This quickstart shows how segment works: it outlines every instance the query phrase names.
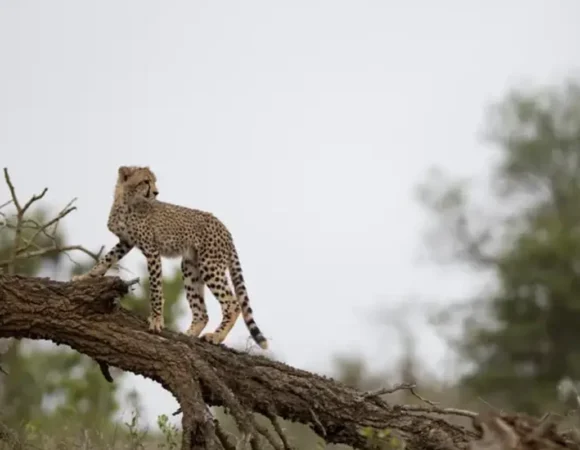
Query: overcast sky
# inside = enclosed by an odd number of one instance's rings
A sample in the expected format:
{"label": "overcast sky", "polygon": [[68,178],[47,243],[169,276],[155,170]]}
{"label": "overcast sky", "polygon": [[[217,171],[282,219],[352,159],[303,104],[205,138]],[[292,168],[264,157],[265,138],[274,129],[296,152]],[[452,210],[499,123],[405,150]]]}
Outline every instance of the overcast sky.
{"label": "overcast sky", "polygon": [[[213,212],[231,229],[239,252],[255,316],[276,357],[303,368],[329,373],[336,353],[361,354],[376,368],[385,368],[398,350],[398,341],[370,323],[376,308],[389,308],[414,298],[445,302],[473,292],[473,278],[462,272],[418,263],[429,217],[417,202],[413,190],[433,164],[462,175],[482,175],[491,153],[479,139],[485,107],[516,85],[558,81],[580,70],[580,2],[574,0],[451,1],[246,1],[50,1],[0,0],[0,162],[8,167],[22,197],[49,187],[47,200],[53,207],[62,207],[74,196],[79,209],[65,221],[70,242],[95,249],[117,242],[106,226],[118,165],[148,165],[157,173],[160,199]],[[174,411],[176,401],[159,386],[140,377],[126,377],[142,390],[149,417]],[[445,346],[419,322],[419,355],[441,374],[445,369]],[[249,333],[240,319],[226,343],[243,346]],[[123,265],[142,275],[145,260],[135,249]],[[220,322],[219,305],[208,292],[210,330]],[[186,330],[190,317],[188,309],[180,327]],[[163,266],[168,274],[176,262],[166,261]],[[0,185],[0,198],[9,193]]]}

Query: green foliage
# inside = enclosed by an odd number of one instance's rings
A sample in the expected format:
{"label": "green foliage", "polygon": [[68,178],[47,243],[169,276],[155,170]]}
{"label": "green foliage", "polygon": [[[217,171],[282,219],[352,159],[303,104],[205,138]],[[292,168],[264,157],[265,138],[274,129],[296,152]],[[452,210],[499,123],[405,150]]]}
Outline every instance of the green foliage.
{"label": "green foliage", "polygon": [[[26,427],[34,429],[40,428],[55,429],[61,426],[60,420],[73,420],[81,426],[98,424],[100,420],[108,420],[117,409],[117,405],[114,399],[116,385],[111,385],[105,381],[90,359],[70,350],[49,348],[26,340],[9,340],[8,347],[2,356],[2,366],[8,374],[0,377],[0,398],[2,405],[2,419],[7,425],[17,428]],[[41,252],[46,249],[65,245],[64,234],[54,226],[38,232],[39,224],[46,223],[48,214],[41,209],[26,215],[23,222],[20,247],[27,246],[30,241],[30,251]],[[16,273],[33,276],[42,269],[52,268],[55,272],[59,269],[64,255],[50,251],[37,258],[22,259],[15,265]],[[0,258],[6,260],[11,256],[14,243],[16,222],[13,215],[6,215],[6,226],[0,232]]]}
{"label": "green foliage", "polygon": [[433,187],[437,194],[426,200],[438,219],[455,261],[484,269],[495,276],[497,286],[468,301],[462,334],[455,344],[462,358],[471,368],[462,379],[462,384],[492,403],[511,407],[533,413],[538,413],[555,404],[558,382],[565,377],[580,379],[580,350],[576,344],[580,339],[580,261],[580,122],[580,85],[569,84],[559,89],[548,89],[534,93],[514,92],[492,110],[487,136],[499,149],[499,157],[491,180],[495,197],[487,215],[497,217],[493,224],[473,212],[473,204],[469,204],[468,188],[466,184],[452,183],[445,189]]}
{"label": "green foliage", "polygon": [[393,450],[404,448],[401,438],[394,433],[391,429],[385,428],[387,429],[378,430],[371,427],[364,427],[359,430],[359,433],[367,439],[368,444],[368,448],[375,450]]}
{"label": "green foliage", "polygon": [[139,411],[133,410],[130,422],[124,424],[124,428],[117,427],[104,433],[98,432],[86,428],[70,427],[67,423],[63,423],[59,430],[49,434],[44,430],[29,422],[23,429],[19,437],[7,430],[0,427],[3,436],[0,440],[0,450],[13,450],[18,448],[24,450],[34,450],[38,449],[49,450],[88,449],[101,450],[176,450],[180,448],[180,431],[174,426],[170,424],[167,416],[159,416],[157,421],[158,431],[152,432],[147,429],[141,431],[138,426],[139,418]]}
{"label": "green foliage", "polygon": [[157,447],[161,450],[177,450],[180,444],[181,434],[175,425],[172,425],[169,421],[168,416],[164,415],[159,415],[157,421],[158,426],[162,433],[164,437],[164,442],[160,443]]}
{"label": "green foliage", "polygon": [[[179,302],[183,292],[183,284],[182,275],[180,270],[175,270],[171,276],[165,276],[163,280],[164,308],[164,312],[165,328],[177,331],[176,320],[185,312]],[[149,292],[150,284],[148,278],[145,278],[141,284],[143,293],[139,295],[134,294],[128,295],[121,299],[121,306],[132,311],[144,318],[148,316],[150,311]]]}
{"label": "green foliage", "polygon": [[130,450],[144,450],[144,443],[147,433],[146,431],[140,431],[138,427],[138,423],[139,415],[137,411],[133,411],[130,422],[126,423],[125,424],[127,428],[128,437],[129,445]]}
{"label": "green foliage", "polygon": [[36,428],[59,429],[63,420],[88,427],[106,425],[118,408],[115,396],[117,385],[106,382],[96,365],[92,360],[69,349],[51,348],[46,349],[33,346],[24,347],[25,342],[15,341],[2,359],[8,374],[2,380],[2,402],[4,406],[2,412],[5,422],[15,427],[24,424],[33,424]]}

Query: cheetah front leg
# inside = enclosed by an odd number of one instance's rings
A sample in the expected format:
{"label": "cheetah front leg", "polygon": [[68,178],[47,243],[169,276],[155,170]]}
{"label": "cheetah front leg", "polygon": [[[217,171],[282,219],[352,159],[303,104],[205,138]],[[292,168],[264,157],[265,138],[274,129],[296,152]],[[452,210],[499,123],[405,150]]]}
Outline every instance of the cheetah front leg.
{"label": "cheetah front leg", "polygon": [[96,265],[92,267],[89,271],[83,274],[73,276],[71,281],[77,281],[100,276],[104,275],[111,266],[120,260],[129,253],[133,246],[124,240],[120,240],[111,250],[98,261]]}
{"label": "cheetah front leg", "polygon": [[149,275],[150,295],[150,314],[148,320],[149,330],[155,332],[160,332],[164,327],[164,323],[163,308],[164,302],[162,280],[162,275],[161,258],[159,252],[155,251],[143,251],[147,261],[147,266]]}
{"label": "cheetah front leg", "polygon": [[181,265],[186,296],[192,313],[192,321],[190,326],[186,333],[187,335],[198,337],[207,324],[208,320],[207,310],[204,299],[204,285],[202,281],[197,256],[184,256]]}

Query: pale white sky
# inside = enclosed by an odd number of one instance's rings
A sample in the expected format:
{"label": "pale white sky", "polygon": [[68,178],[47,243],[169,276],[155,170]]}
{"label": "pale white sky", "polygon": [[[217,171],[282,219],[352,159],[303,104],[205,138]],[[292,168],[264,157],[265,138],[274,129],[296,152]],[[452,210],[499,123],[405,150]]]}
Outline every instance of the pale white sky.
{"label": "pale white sky", "polygon": [[[332,357],[338,353],[360,353],[375,367],[386,367],[398,350],[398,341],[379,332],[370,320],[376,307],[393,307],[414,297],[443,302],[472,293],[475,279],[462,272],[417,263],[428,218],[415,199],[413,189],[433,164],[460,174],[482,175],[491,155],[478,139],[485,107],[516,84],[556,81],[579,72],[580,2],[573,0],[451,1],[315,1],[271,2],[149,1],[101,2],[0,0],[0,160],[9,170],[22,196],[50,187],[47,199],[57,208],[77,196],[79,210],[65,221],[70,241],[96,249],[116,242],[105,227],[118,165],[149,165],[157,173],[161,199],[214,212],[229,227],[237,244],[256,317],[276,356],[301,368],[330,373]],[[143,394],[149,417],[174,411],[176,401],[155,384],[140,377],[127,377]],[[434,371],[445,371],[445,346],[419,321],[419,353]],[[240,319],[226,343],[242,346],[249,334]],[[142,255],[135,250],[123,264],[140,273],[145,266]],[[210,329],[220,321],[218,304],[209,296]],[[0,197],[7,197],[6,187],[0,185]],[[185,330],[190,311],[181,322]]]}

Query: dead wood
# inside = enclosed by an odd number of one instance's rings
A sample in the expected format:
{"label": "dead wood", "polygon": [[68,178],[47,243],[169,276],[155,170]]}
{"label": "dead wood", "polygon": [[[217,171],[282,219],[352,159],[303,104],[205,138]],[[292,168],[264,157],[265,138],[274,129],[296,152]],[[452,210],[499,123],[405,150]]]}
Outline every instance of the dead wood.
{"label": "dead wood", "polygon": [[[77,282],[58,282],[49,279],[0,274],[0,338],[48,339],[58,344],[64,344],[94,359],[101,367],[114,366],[155,380],[175,396],[181,407],[183,432],[182,450],[231,448],[231,443],[222,442],[223,433],[213,419],[207,406],[223,406],[236,420],[252,449],[277,448],[263,442],[273,442],[274,436],[264,438],[263,427],[256,424],[252,413],[259,413],[275,421],[276,416],[292,421],[307,424],[328,443],[342,443],[358,448],[369,448],[369,440],[359,432],[365,427],[394,430],[405,439],[406,449],[464,449],[479,434],[444,420],[443,413],[474,417],[474,412],[441,409],[434,405],[390,405],[379,397],[396,389],[363,393],[329,378],[291,367],[283,363],[220,346],[216,346],[175,332],[163,331],[159,336],[148,332],[146,320],[118,306],[117,300],[128,292],[128,284],[116,277],[103,277]],[[289,448],[288,439],[282,435],[278,448]],[[397,389],[412,389],[415,387],[403,385]]]}

